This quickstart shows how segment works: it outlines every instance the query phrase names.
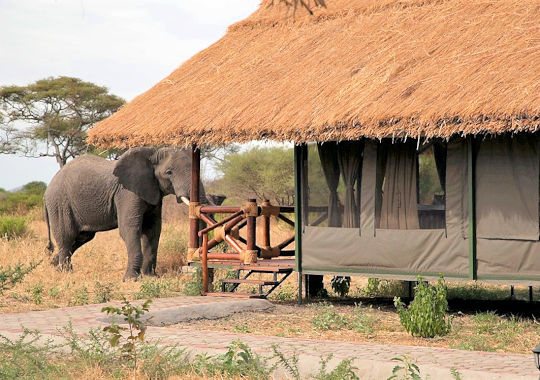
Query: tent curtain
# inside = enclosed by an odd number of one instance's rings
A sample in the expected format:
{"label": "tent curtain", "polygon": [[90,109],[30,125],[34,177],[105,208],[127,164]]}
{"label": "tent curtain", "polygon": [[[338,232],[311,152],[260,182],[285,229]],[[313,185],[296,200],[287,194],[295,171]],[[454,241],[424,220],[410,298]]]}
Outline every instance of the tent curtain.
{"label": "tent curtain", "polygon": [[539,240],[540,231],[538,210],[539,198],[539,159],[540,155],[537,136],[525,133],[511,135],[507,134],[480,141],[478,149],[476,163],[476,199],[477,238],[482,239]]}
{"label": "tent curtain", "polygon": [[447,153],[446,155],[447,150],[446,143],[442,142],[435,141],[433,144],[433,150],[436,167],[440,184],[442,189],[446,194],[446,163]]}
{"label": "tent curtain", "polygon": [[386,161],[381,207],[380,228],[387,229],[419,229],[419,225],[417,201],[417,174],[416,145],[416,141],[406,141],[408,142],[393,144],[388,151]]}
{"label": "tent curtain", "polygon": [[336,142],[327,142],[323,143],[318,143],[318,152],[322,168],[329,190],[328,213],[328,227],[341,227],[341,217],[339,207],[339,203],[337,190],[339,183],[340,172],[338,160],[338,150]]}
{"label": "tent curtain", "polygon": [[380,225],[382,207],[383,193],[384,190],[383,187],[386,170],[386,165],[388,156],[388,152],[391,146],[390,142],[383,141],[377,145],[376,181],[375,202],[375,225],[378,229]]}
{"label": "tent curtain", "polygon": [[363,141],[343,141],[338,144],[338,158],[339,168],[342,175],[345,188],[343,222],[342,226],[348,228],[355,228],[359,226],[359,215],[354,192],[354,187],[359,175],[359,169],[362,161]]}

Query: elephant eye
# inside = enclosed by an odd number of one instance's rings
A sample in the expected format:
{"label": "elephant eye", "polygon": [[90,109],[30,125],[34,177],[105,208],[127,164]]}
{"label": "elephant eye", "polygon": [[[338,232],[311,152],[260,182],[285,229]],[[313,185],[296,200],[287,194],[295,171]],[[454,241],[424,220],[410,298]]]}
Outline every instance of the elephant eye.
{"label": "elephant eye", "polygon": [[168,175],[172,175],[172,171],[173,170],[169,169],[167,170],[166,170],[165,174]]}

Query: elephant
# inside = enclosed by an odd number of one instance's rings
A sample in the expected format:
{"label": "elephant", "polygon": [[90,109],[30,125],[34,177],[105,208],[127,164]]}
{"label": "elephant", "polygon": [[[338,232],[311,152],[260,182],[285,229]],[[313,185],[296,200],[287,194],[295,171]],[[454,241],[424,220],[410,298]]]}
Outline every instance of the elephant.
{"label": "elephant", "polygon": [[[139,147],[129,149],[116,161],[110,161],[100,157],[89,155],[77,157],[65,165],[52,179],[44,194],[44,210],[49,242],[47,249],[54,254],[54,246],[51,239],[51,230],[58,247],[57,252],[53,257],[52,264],[71,271],[71,257],[77,249],[94,238],[96,232],[118,228],[127,248],[128,262],[124,280],[137,278],[141,273],[145,275],[155,275],[158,245],[161,231],[162,198],[169,194],[174,194],[180,203],[182,197],[190,198],[191,155],[189,151],[175,148],[164,148]],[[207,202],[203,185],[200,189],[200,199]]]}

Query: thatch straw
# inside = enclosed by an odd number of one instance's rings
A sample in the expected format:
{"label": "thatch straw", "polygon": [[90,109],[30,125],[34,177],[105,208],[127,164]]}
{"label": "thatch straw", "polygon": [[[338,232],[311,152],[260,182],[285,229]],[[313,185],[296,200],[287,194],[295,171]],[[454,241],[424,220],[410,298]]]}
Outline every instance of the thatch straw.
{"label": "thatch straw", "polygon": [[505,131],[536,131],[540,126],[540,0],[401,0],[327,0],[327,9],[317,8],[314,16],[307,16],[299,9],[293,21],[285,6],[267,7],[265,2],[249,19],[231,26],[226,36],[210,47],[191,58],[165,79],[92,129],[89,140],[92,144],[123,147],[149,144],[198,145],[217,145],[263,139],[298,142],[352,139],[362,136],[377,138],[388,136],[449,136],[453,134],[499,133]]}

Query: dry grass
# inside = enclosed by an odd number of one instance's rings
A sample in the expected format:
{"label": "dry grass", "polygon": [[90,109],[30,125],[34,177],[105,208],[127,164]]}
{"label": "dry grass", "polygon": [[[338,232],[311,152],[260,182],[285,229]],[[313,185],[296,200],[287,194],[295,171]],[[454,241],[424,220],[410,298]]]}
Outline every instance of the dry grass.
{"label": "dry grass", "polygon": [[[0,238],[0,266],[4,267],[21,262],[25,264],[42,260],[42,263],[19,284],[14,288],[0,295],[0,312],[15,312],[44,309],[96,302],[104,296],[119,299],[122,295],[133,297],[140,289],[145,280],[122,282],[127,262],[126,248],[117,230],[98,233],[94,239],[79,249],[72,258],[73,272],[60,272],[49,264],[49,255],[45,248],[47,243],[47,234],[45,222],[35,219],[30,225],[30,234],[26,237],[8,241]],[[178,271],[184,262],[188,222],[177,222],[164,225],[158,257],[157,272],[161,276],[156,282],[171,282],[169,293],[174,294],[181,286],[181,277]]]}
{"label": "dry grass", "polygon": [[222,39],[184,63],[169,76],[92,129],[89,134],[89,142],[97,145],[122,147],[153,144],[190,145],[219,145],[263,139],[298,142],[357,139],[361,136],[376,138],[392,136],[450,136],[454,134],[513,131],[535,131],[539,128],[540,99],[540,0],[328,0],[326,8],[316,8],[315,16],[303,17],[300,10],[295,20],[287,16],[288,8],[284,6],[267,7],[268,0],[254,14],[244,21],[233,25]]}

